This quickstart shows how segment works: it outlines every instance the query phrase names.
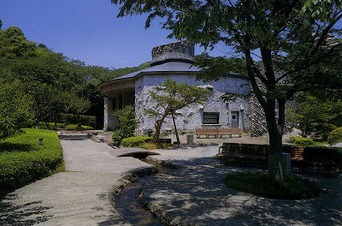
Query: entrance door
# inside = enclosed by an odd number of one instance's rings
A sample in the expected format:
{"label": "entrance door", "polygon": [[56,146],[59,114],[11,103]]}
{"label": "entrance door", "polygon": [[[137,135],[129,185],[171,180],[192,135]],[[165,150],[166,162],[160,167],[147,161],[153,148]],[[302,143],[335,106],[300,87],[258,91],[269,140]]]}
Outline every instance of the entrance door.
{"label": "entrance door", "polygon": [[232,112],[231,113],[231,127],[234,128],[239,128],[239,113],[238,111],[234,111]]}

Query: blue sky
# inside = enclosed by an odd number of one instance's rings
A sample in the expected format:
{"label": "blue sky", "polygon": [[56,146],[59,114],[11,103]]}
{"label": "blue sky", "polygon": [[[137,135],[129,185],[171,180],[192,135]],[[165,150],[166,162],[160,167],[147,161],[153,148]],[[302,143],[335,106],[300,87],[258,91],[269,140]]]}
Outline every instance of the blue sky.
{"label": "blue sky", "polygon": [[[83,61],[88,65],[93,65],[114,68],[137,66],[147,61],[151,61],[151,51],[154,46],[161,45],[176,41],[171,39],[166,38],[169,32],[160,28],[160,24],[154,20],[151,28],[147,29],[144,28],[146,16],[135,16],[120,18],[115,18],[119,11],[119,7],[110,3],[111,0],[32,0],[0,0],[0,18],[3,23],[3,29],[13,26],[17,26],[21,28],[28,40],[44,44],[53,51],[61,53],[70,58]],[[196,54],[202,53],[202,49],[196,48]]]}
{"label": "blue sky", "polygon": [[[146,16],[135,16],[119,18],[116,17],[119,11],[119,6],[111,4],[110,0],[18,0],[0,0],[0,18],[3,23],[3,29],[13,26],[17,26],[22,29],[28,40],[44,44],[52,50],[56,52],[62,53],[69,58],[82,61],[89,65],[103,66],[111,68],[132,67],[151,60],[151,51],[154,46],[161,45],[176,41],[171,39],[166,38],[169,32],[160,28],[160,24],[154,20],[150,29],[144,29]],[[211,53],[216,56],[223,55],[224,46],[219,46]],[[199,54],[204,50],[198,47],[195,54]]]}
{"label": "blue sky", "polygon": [[10,26],[17,26],[21,28],[28,40],[44,44],[54,51],[61,53],[70,58],[83,61],[89,65],[93,65],[117,68],[132,66],[136,66],[151,59],[151,49],[155,46],[164,44],[175,41],[166,38],[168,31],[162,30],[157,22],[150,29],[145,30],[144,25],[145,17],[141,16],[136,16],[120,18],[115,18],[119,10],[118,6],[111,4],[109,0],[36,0],[32,1],[22,0],[0,0],[0,18],[3,23],[3,30]]}

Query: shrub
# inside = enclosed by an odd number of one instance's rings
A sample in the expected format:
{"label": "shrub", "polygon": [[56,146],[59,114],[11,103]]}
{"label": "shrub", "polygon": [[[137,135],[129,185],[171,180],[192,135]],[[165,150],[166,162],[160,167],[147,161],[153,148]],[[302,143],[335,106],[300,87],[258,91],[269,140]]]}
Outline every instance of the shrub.
{"label": "shrub", "polygon": [[327,123],[323,123],[319,125],[318,124],[317,129],[320,133],[323,140],[325,141],[327,140],[330,133],[337,128],[335,125]]}
{"label": "shrub", "polygon": [[289,176],[284,178],[284,183],[280,183],[269,179],[268,175],[261,173],[241,173],[237,174],[226,174],[224,181],[227,187],[235,189],[241,191],[265,197],[273,198],[290,199],[305,199],[315,197],[322,191],[315,183],[293,176]]}
{"label": "shrub", "polygon": [[342,142],[342,127],[339,127],[337,128],[330,133],[328,137],[328,143],[331,145],[333,145],[337,143]]}
{"label": "shrub", "polygon": [[314,141],[310,138],[300,137],[295,137],[294,142],[295,145],[298,146],[309,146],[314,145]]}
{"label": "shrub", "polygon": [[[78,125],[76,124],[68,124],[66,130],[74,130],[78,129]],[[93,130],[94,128],[90,126],[82,125],[81,124],[82,129],[87,130]]]}
{"label": "shrub", "polygon": [[123,138],[121,130],[115,130],[117,131],[113,131],[112,137],[113,143],[114,146],[119,147],[121,145]]}
{"label": "shrub", "polygon": [[120,146],[123,138],[124,139],[125,138],[134,136],[134,132],[136,127],[137,121],[136,123],[134,108],[133,106],[126,106],[126,107],[120,110],[115,110],[114,115],[117,120],[116,130],[113,133],[113,144],[116,146]]}
{"label": "shrub", "polygon": [[135,136],[137,137],[132,137],[124,138],[122,141],[122,146],[127,147],[140,147],[147,143],[147,142],[151,140],[151,138],[142,136]]}
{"label": "shrub", "polygon": [[[0,194],[3,194],[47,176],[49,176],[63,165],[63,161],[62,150],[59,139],[56,132],[47,130],[23,129],[24,132],[0,142]],[[38,142],[39,138],[43,138],[43,145],[39,145]]]}
{"label": "shrub", "polygon": [[149,143],[145,143],[140,146],[142,148],[148,150],[154,150],[159,148],[157,144],[152,142],[147,142]]}
{"label": "shrub", "polygon": [[300,136],[290,136],[289,139],[289,143],[294,143],[296,138],[300,138]]}

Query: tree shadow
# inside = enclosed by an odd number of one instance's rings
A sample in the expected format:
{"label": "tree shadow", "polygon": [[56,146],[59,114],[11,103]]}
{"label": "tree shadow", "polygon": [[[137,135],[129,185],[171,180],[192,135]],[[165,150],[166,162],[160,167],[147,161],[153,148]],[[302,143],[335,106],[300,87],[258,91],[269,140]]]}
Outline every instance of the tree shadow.
{"label": "tree shadow", "polygon": [[33,146],[29,144],[22,144],[7,142],[1,142],[0,145],[0,153],[3,152],[28,152],[33,150]]}
{"label": "tree shadow", "polygon": [[168,172],[164,174],[158,174],[147,181],[143,188],[144,202],[147,202],[150,208],[158,209],[164,211],[156,214],[165,219],[175,219],[181,215],[181,224],[200,225],[292,225],[296,224],[309,225],[342,225],[342,192],[340,188],[342,184],[342,179],[341,175],[334,177],[323,177],[320,175],[310,175],[309,178],[317,182],[319,186],[327,191],[316,198],[304,200],[290,200],[265,198],[227,188],[224,184],[223,179],[225,174],[230,173],[253,171],[258,169],[246,168],[229,167],[221,165],[215,159],[197,159],[190,161],[173,161],[173,163],[183,167]]}
{"label": "tree shadow", "polygon": [[47,210],[52,207],[45,207],[41,205],[42,201],[37,201],[23,204],[21,205],[15,204],[11,201],[18,197],[14,194],[7,194],[4,198],[0,203],[0,225],[31,225],[46,222],[53,215],[41,215]]}

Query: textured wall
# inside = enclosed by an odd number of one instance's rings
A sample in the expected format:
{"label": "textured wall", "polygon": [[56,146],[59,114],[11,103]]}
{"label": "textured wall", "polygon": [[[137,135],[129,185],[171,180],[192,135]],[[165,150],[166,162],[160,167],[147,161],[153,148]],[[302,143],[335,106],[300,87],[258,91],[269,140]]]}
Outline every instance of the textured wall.
{"label": "textured wall", "polygon": [[[249,120],[247,116],[249,115],[249,104],[248,100],[238,99],[227,104],[222,102],[219,98],[227,91],[241,94],[245,94],[249,92],[249,86],[246,80],[234,77],[225,77],[216,82],[212,82],[209,84],[213,87],[211,96],[208,102],[203,105],[194,104],[189,107],[181,109],[176,112],[177,119],[176,120],[177,128],[181,131],[193,131],[194,129],[202,127],[202,116],[203,112],[220,112],[220,118],[218,126],[230,127],[230,123],[231,111],[236,111],[240,112],[241,116],[239,127],[242,128],[248,129],[249,125]],[[152,75],[150,76],[143,76],[136,80],[135,85],[136,100],[135,101],[136,116],[139,123],[138,133],[143,133],[150,129],[154,130],[154,125],[155,119],[147,116],[144,111],[149,108],[154,108],[155,104],[149,94],[149,91],[163,82],[167,78],[173,79],[180,83],[184,83],[198,85],[208,85],[208,83],[204,83],[200,81],[196,81],[193,75]],[[170,117],[165,120],[162,129],[165,133],[173,130],[172,118]],[[163,112],[161,108],[159,112]],[[214,125],[206,125],[212,127]]]}
{"label": "textured wall", "polygon": [[173,43],[165,45],[158,46],[153,48],[152,51],[152,61],[151,65],[155,65],[166,60],[174,59],[172,60],[185,60],[192,61],[194,56],[194,44],[192,44],[188,42],[175,42],[177,43]]}

